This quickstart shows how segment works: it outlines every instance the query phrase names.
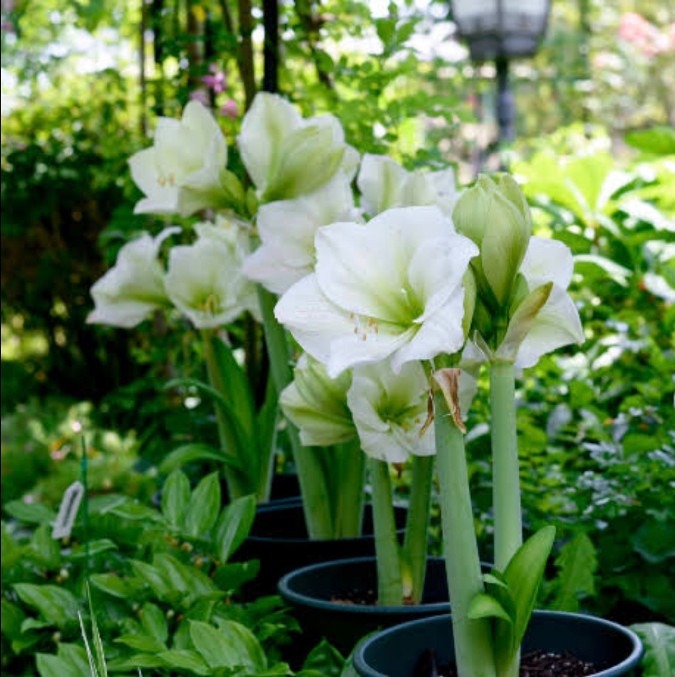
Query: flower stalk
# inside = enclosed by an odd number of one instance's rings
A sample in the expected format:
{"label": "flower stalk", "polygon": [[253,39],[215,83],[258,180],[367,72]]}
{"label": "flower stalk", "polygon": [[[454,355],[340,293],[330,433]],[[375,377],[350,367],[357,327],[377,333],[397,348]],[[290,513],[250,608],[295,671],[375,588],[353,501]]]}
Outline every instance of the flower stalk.
{"label": "flower stalk", "polygon": [[440,500],[443,540],[443,548],[452,612],[452,628],[455,650],[455,656],[459,677],[496,677],[491,640],[490,624],[487,618],[471,619],[467,616],[472,599],[484,591],[475,532],[463,433],[456,425],[443,393],[439,391],[434,394],[434,421],[437,455],[437,470],[440,487]]}
{"label": "flower stalk", "polygon": [[368,458],[368,464],[373,495],[372,497],[378,586],[378,604],[384,606],[401,605],[403,598],[403,572],[393,506],[393,497],[389,464],[374,458]]}
{"label": "flower stalk", "polygon": [[[333,517],[330,503],[324,499],[330,492],[316,449],[305,447],[300,443],[299,434],[296,427],[289,421],[287,430],[302,496],[305,521],[310,539],[333,538]],[[277,392],[281,392],[292,381],[289,348],[284,329],[276,320],[274,314],[275,296],[259,285],[258,292],[265,336],[270,362],[270,368]]]}
{"label": "flower stalk", "polygon": [[503,571],[515,553],[522,544],[522,519],[520,494],[515,395],[514,363],[498,361],[490,364],[491,443],[493,458],[494,547],[496,568]]}

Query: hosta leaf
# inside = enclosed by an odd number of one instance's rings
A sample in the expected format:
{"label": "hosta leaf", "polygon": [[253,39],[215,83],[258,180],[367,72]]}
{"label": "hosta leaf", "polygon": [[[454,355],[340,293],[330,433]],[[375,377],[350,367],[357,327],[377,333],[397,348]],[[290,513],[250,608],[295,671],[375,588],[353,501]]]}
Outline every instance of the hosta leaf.
{"label": "hosta leaf", "polygon": [[174,470],[168,477],[164,483],[162,490],[161,506],[163,515],[166,517],[170,524],[177,526],[182,526],[185,511],[189,502],[190,496],[190,484],[186,475],[179,470]]}
{"label": "hosta leaf", "polygon": [[224,621],[218,629],[210,625],[197,621],[190,621],[190,636],[196,648],[210,667],[244,667],[249,674],[266,669],[266,658],[263,650],[258,641],[249,629],[234,621]]}

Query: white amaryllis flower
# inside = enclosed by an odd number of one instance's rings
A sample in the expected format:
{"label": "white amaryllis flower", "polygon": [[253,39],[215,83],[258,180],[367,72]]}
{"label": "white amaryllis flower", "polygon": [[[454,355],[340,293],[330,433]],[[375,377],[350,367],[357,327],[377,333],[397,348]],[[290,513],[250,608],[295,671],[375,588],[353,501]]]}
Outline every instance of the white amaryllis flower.
{"label": "white amaryllis flower", "polygon": [[304,119],[292,104],[276,94],[259,92],[243,119],[238,145],[244,164],[257,190],[258,197],[264,202],[296,198],[303,194],[312,192],[331,179],[336,172],[341,171],[350,181],[354,174],[358,161],[358,153],[345,143],[343,130],[337,118],[328,114]]}
{"label": "white amaryllis flower", "polygon": [[134,212],[168,214],[177,212],[186,217],[202,208],[219,206],[225,198],[224,190],[221,179],[227,163],[228,153],[225,138],[209,110],[196,100],[186,104],[181,121],[164,117],[159,118],[154,136],[154,146],[135,153],[129,160],[132,178],[146,196],[136,204]]}
{"label": "white amaryllis flower", "polygon": [[247,309],[259,316],[254,286],[242,273],[241,269],[245,252],[239,238],[225,222],[216,225],[205,223],[197,225],[198,238],[193,244],[174,247],[169,254],[168,270],[165,277],[165,288],[170,301],[198,328],[213,328],[232,322]]}
{"label": "white amaryllis flower", "polygon": [[364,212],[372,216],[392,207],[436,205],[447,215],[451,215],[458,196],[456,188],[454,173],[451,168],[432,172],[421,170],[408,171],[390,157],[370,154],[365,154],[362,160],[357,180],[357,185],[362,195],[361,206]]}
{"label": "white amaryllis flower", "polygon": [[87,323],[104,324],[131,329],[150,316],[156,309],[169,305],[163,282],[164,271],[158,257],[160,246],[167,237],[181,230],[177,227],[170,227],[163,230],[156,238],[147,233],[123,246],[119,251],[115,265],[110,269],[92,286],[91,293],[95,303],[95,308],[87,317]]}
{"label": "white amaryllis flower", "polygon": [[435,453],[435,443],[433,426],[425,424],[428,418],[429,385],[423,368],[419,362],[410,362],[403,365],[398,373],[394,373],[388,360],[355,368],[352,374],[352,383],[347,395],[347,400],[363,451],[376,459],[393,463],[402,463],[411,455],[431,455]]}
{"label": "white amaryllis flower", "polygon": [[461,282],[470,260],[479,251],[471,241],[455,232],[451,221],[436,207],[406,207],[383,212],[365,225],[354,223],[336,223],[319,229],[316,238],[317,263],[315,272],[296,283],[282,296],[275,309],[276,316],[290,331],[304,350],[325,364],[330,375],[335,376],[345,369],[360,364],[376,362],[391,356],[393,369],[397,372],[405,362],[432,358],[439,354],[456,352],[464,344],[463,317],[464,288]]}
{"label": "white amaryllis flower", "polygon": [[349,183],[342,174],[338,173],[327,183],[312,193],[293,200],[275,201],[264,205],[258,210],[257,223],[261,245],[244,263],[244,273],[251,279],[259,282],[273,293],[282,294],[294,283],[312,272],[315,261],[315,236],[318,228],[335,222],[349,220],[354,217],[354,207],[353,194]]}
{"label": "white amaryllis flower", "polygon": [[507,329],[506,335],[496,354],[499,359],[514,360],[516,367],[525,368],[535,365],[541,356],[571,343],[583,343],[584,335],[578,311],[566,290],[572,279],[574,261],[570,249],[562,242],[532,236],[530,240],[519,272],[523,275],[530,291],[548,283],[552,284],[547,300],[534,317],[522,341],[512,339],[520,334],[515,314]]}
{"label": "white amaryllis flower", "polygon": [[284,413],[298,428],[302,444],[309,446],[328,446],[345,442],[353,438],[356,433],[347,401],[347,392],[351,384],[351,373],[347,370],[333,380],[328,376],[323,365],[306,354],[302,354],[294,370],[294,379],[280,394],[280,405]]}

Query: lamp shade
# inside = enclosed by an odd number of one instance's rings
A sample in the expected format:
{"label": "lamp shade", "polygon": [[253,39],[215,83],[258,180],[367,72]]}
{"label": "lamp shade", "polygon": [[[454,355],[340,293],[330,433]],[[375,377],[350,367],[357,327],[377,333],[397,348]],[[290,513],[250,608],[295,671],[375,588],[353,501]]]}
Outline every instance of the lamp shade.
{"label": "lamp shade", "polygon": [[472,60],[481,61],[504,57],[528,56],[535,52],[541,39],[545,33],[550,4],[549,0],[451,0],[454,20],[457,26],[459,36],[467,42]]}

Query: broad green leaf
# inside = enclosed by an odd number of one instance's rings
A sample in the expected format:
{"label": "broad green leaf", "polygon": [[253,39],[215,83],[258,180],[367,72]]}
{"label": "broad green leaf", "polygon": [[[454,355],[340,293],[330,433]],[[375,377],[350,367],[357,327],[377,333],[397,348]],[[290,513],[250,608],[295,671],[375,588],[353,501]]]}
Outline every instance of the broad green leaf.
{"label": "broad green leaf", "polygon": [[675,130],[671,127],[663,125],[664,126],[655,126],[648,129],[629,131],[625,136],[625,141],[631,146],[646,153],[662,156],[675,154]]}
{"label": "broad green leaf", "polygon": [[57,655],[64,660],[75,667],[80,670],[80,674],[85,674],[87,667],[86,652],[82,647],[76,644],[66,643],[59,643],[57,646]]}
{"label": "broad green leaf", "polygon": [[168,637],[168,629],[164,612],[160,608],[154,604],[147,602],[143,605],[140,614],[140,619],[141,625],[148,634],[161,642],[166,642]]}
{"label": "broad green leaf", "polygon": [[114,640],[117,643],[123,644],[137,650],[150,653],[157,653],[168,650],[165,643],[154,637],[142,634],[124,634]]}
{"label": "broad green leaf", "polygon": [[216,555],[221,562],[227,562],[230,557],[247,537],[254,519],[256,511],[256,501],[254,496],[250,495],[235,499],[223,510],[216,527],[214,543]]}
{"label": "broad green leaf", "polygon": [[255,578],[259,572],[260,566],[259,560],[253,560],[245,562],[229,563],[218,567],[214,573],[213,578],[217,585],[223,590],[231,592],[237,590],[245,583]]}
{"label": "broad green leaf", "polygon": [[35,524],[50,523],[56,519],[56,513],[45,505],[40,503],[26,503],[21,500],[13,500],[3,505],[3,510],[12,517],[20,521],[31,524]]}
{"label": "broad green leaf", "polygon": [[165,667],[191,671],[199,675],[208,675],[212,672],[197,651],[187,650],[180,650],[174,649],[157,654],[157,656],[163,663]]}
{"label": "broad green leaf", "polygon": [[635,549],[646,561],[657,564],[666,561],[675,557],[675,543],[673,538],[674,528],[673,519],[665,519],[661,521],[652,520],[644,522],[637,531],[631,536],[631,541]]}
{"label": "broad green leaf", "polygon": [[[153,560],[153,564],[156,570],[166,583],[169,591],[182,593],[195,597],[216,592],[220,593],[211,579],[196,567],[184,564],[167,554],[158,554]],[[191,603],[187,599],[185,603]]]}
{"label": "broad green leaf", "polygon": [[162,574],[155,566],[139,560],[129,560],[134,572],[141,580],[147,584],[160,599],[165,600],[174,589],[167,583]]}
{"label": "broad green leaf", "polygon": [[62,629],[69,623],[76,622],[79,609],[78,601],[69,591],[64,588],[53,585],[38,585],[26,583],[18,583],[13,586],[22,601],[37,610],[46,621]]}
{"label": "broad green leaf", "polygon": [[589,266],[602,271],[613,281],[617,284],[623,287],[627,287],[629,279],[634,275],[632,271],[603,256],[588,254],[581,254],[574,257],[575,265],[575,269],[582,274]]}
{"label": "broad green leaf", "polygon": [[168,454],[159,465],[160,472],[165,473],[171,473],[183,465],[195,461],[209,461],[224,462],[225,459],[223,453],[205,444],[189,444],[178,447]]}
{"label": "broad green leaf", "polygon": [[132,521],[159,521],[162,519],[160,513],[155,509],[135,501],[130,501],[111,508],[109,512],[114,515],[121,518]]}
{"label": "broad green leaf", "polygon": [[118,549],[118,545],[111,540],[104,538],[91,541],[86,544],[80,544],[72,550],[68,559],[77,560],[88,558],[113,549]]}
{"label": "broad green leaf", "polygon": [[1,609],[0,618],[2,635],[11,639],[17,636],[21,633],[21,623],[25,620],[26,616],[22,609],[15,604],[3,598],[1,601]]}
{"label": "broad green leaf", "polygon": [[111,595],[123,599],[132,599],[136,596],[143,584],[137,579],[123,578],[116,574],[93,574],[90,578],[91,583],[98,589]]}
{"label": "broad green leaf", "polygon": [[580,533],[563,546],[556,560],[559,571],[554,583],[555,597],[551,605],[551,609],[575,612],[579,610],[579,598],[581,594],[590,596],[594,594],[595,588],[594,574],[597,568],[596,550],[586,533]]}
{"label": "broad green leaf", "polygon": [[307,656],[303,664],[301,675],[308,671],[315,671],[315,674],[325,677],[340,677],[345,661],[341,653],[324,638],[318,645],[313,648]]}
{"label": "broad green leaf", "polygon": [[222,667],[244,667],[248,673],[265,669],[266,665],[265,655],[257,639],[245,626],[233,621],[225,621],[218,630],[211,625],[198,621],[190,621],[190,637],[197,650],[211,668]]}
{"label": "broad green leaf", "polygon": [[675,677],[675,627],[661,623],[644,623],[629,626],[643,641],[645,652],[641,665],[642,677]]}
{"label": "broad green leaf", "polygon": [[190,484],[186,475],[181,470],[174,470],[167,478],[162,488],[162,498],[161,500],[162,512],[171,525],[179,526],[183,524],[183,519],[190,497]]}
{"label": "broad green leaf", "polygon": [[51,529],[49,525],[45,524],[41,524],[35,531],[32,536],[26,554],[30,554],[35,561],[45,568],[54,569],[60,565],[61,559],[61,553],[60,542],[55,540],[51,536]]}
{"label": "broad green leaf", "polygon": [[36,657],[36,665],[40,677],[81,677],[87,674],[87,671],[82,672],[80,668],[71,664],[70,661],[56,655],[38,653]]}
{"label": "broad green leaf", "polygon": [[185,531],[189,536],[205,539],[216,521],[221,508],[221,492],[219,476],[218,472],[214,472],[202,479],[192,493],[185,512],[184,523]]}
{"label": "broad green leaf", "polygon": [[472,599],[467,612],[467,618],[474,620],[485,618],[498,618],[503,620],[510,624],[514,621],[496,598],[490,595],[483,593],[479,593]]}
{"label": "broad green leaf", "polygon": [[[549,526],[542,528],[527,540],[514,555],[504,571],[504,579],[508,587],[509,594],[515,606],[515,616],[512,630],[507,633],[499,627],[497,640],[501,656],[513,653],[521,643],[535,604],[537,595],[543,576],[547,560],[555,538],[555,527]],[[510,648],[506,648],[505,634],[510,635]],[[502,662],[499,658],[498,663]]]}

